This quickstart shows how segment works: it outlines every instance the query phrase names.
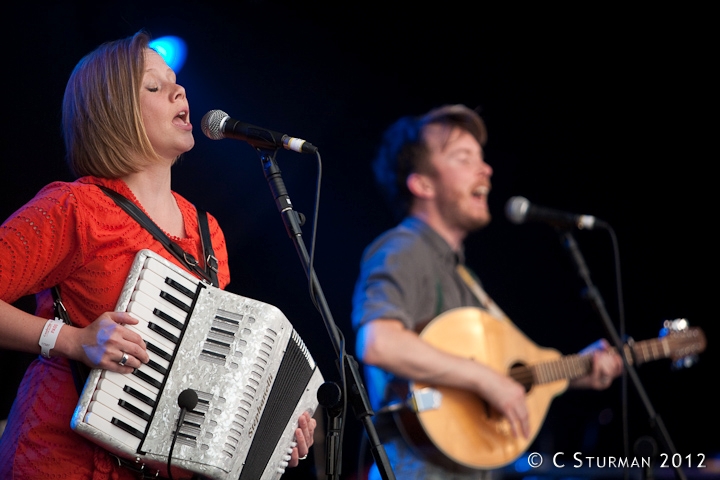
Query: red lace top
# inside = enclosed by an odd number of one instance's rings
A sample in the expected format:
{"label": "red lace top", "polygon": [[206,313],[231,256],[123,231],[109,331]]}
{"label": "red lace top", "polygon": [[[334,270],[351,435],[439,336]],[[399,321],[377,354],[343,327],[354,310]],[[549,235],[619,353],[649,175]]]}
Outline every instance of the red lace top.
{"label": "red lace top", "polygon": [[[102,313],[113,310],[136,253],[143,248],[151,249],[174,263],[180,264],[150,233],[128,215],[94,184],[104,185],[120,193],[138,205],[137,199],[123,181],[84,177],[72,183],[56,182],[45,187],[30,201],[0,226],[0,298],[10,304],[26,294],[37,294],[37,315],[46,318],[54,316],[49,288],[59,284],[64,304],[74,324],[81,327],[87,326]],[[70,420],[78,399],[68,361],[58,357],[47,360],[39,356],[29,367],[21,384],[5,430],[0,440],[0,478],[87,479],[133,479],[129,470],[121,469],[105,451],[76,434],[70,429]],[[174,193],[184,220],[186,238],[171,237],[184,250],[199,259],[203,259],[202,248],[195,207],[182,197]],[[230,281],[225,239],[214,217],[208,215],[212,244],[219,263],[219,283],[223,289]]]}

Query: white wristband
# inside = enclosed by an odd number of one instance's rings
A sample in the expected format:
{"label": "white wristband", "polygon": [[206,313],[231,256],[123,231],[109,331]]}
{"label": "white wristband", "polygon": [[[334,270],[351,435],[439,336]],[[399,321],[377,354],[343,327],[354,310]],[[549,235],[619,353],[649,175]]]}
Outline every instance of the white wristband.
{"label": "white wristband", "polygon": [[50,350],[55,346],[57,338],[61,329],[64,325],[63,321],[56,318],[47,321],[40,336],[39,344],[41,347],[41,353],[43,357],[50,358]]}

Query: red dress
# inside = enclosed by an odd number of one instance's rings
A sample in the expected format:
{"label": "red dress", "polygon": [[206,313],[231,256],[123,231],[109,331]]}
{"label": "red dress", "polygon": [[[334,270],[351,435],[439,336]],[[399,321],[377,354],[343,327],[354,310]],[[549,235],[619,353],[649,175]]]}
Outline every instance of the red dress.
{"label": "red dress", "polygon": [[[54,317],[50,287],[59,284],[64,304],[74,324],[81,327],[89,326],[102,312],[113,311],[136,253],[146,247],[179,265],[178,261],[146,230],[131,218],[94,184],[105,185],[140,205],[124,181],[84,177],[72,183],[56,182],[45,187],[30,201],[0,226],[0,298],[10,304],[27,294],[37,294],[37,315],[44,318]],[[134,478],[130,472],[117,466],[112,457],[99,447],[76,434],[69,426],[78,398],[68,361],[58,357],[47,359],[39,357],[29,367],[20,386],[5,430],[0,440],[0,479],[115,479]],[[195,206],[173,192],[184,219],[186,238],[171,237],[184,250],[199,259],[203,258]],[[225,238],[215,219],[208,215],[212,244],[219,263],[219,284],[223,288],[230,282]]]}

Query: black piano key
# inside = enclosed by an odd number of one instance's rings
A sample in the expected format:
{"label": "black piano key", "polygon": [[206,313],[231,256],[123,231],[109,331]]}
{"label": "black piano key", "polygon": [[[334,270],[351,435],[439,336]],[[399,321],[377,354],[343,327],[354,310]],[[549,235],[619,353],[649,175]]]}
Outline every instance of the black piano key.
{"label": "black piano key", "polygon": [[151,419],[151,415],[145,412],[124,400],[119,398],[118,405],[128,411],[139,417],[148,423]]}
{"label": "black piano key", "polygon": [[118,427],[137,438],[142,440],[144,436],[143,432],[141,432],[133,427],[122,421],[114,417],[113,417],[111,421],[112,424]]}
{"label": "black piano key", "polygon": [[173,359],[172,355],[161,348],[150,342],[146,341],[146,349],[154,353],[163,359],[169,362]]}
{"label": "black piano key", "polygon": [[148,367],[159,373],[164,376],[168,375],[167,374],[167,369],[160,365],[156,362],[152,360],[148,360],[150,361],[147,363]]}
{"label": "black piano key", "polygon": [[190,306],[186,304],[177,298],[170,294],[164,291],[160,291],[160,297],[164,299],[178,308],[186,312],[190,312]]}
{"label": "black piano key", "polygon": [[171,278],[166,277],[164,282],[187,297],[192,299],[194,296],[194,292]]}
{"label": "black piano key", "polygon": [[179,338],[161,327],[153,322],[148,322],[148,328],[170,341],[177,344],[179,342]]}
{"label": "black piano key", "polygon": [[141,401],[147,405],[154,408],[156,404],[155,400],[143,394],[137,390],[127,385],[123,387],[123,391],[127,393]]}
{"label": "black piano key", "polygon": [[162,319],[177,329],[182,330],[183,326],[183,323],[177,320],[168,314],[157,308],[153,309],[153,314],[157,317]]}
{"label": "black piano key", "polygon": [[136,369],[132,374],[133,375],[151,385],[156,388],[160,390],[162,389],[162,382],[155,379],[141,371]]}

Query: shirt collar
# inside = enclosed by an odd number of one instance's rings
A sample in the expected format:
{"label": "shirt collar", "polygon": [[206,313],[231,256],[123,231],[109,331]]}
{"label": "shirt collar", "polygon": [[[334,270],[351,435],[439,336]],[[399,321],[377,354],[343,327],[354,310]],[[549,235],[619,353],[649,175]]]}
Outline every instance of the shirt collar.
{"label": "shirt collar", "polygon": [[408,216],[401,223],[404,227],[419,234],[440,256],[455,264],[464,264],[465,260],[464,247],[462,244],[459,251],[453,250],[443,237],[422,220],[416,217]]}

